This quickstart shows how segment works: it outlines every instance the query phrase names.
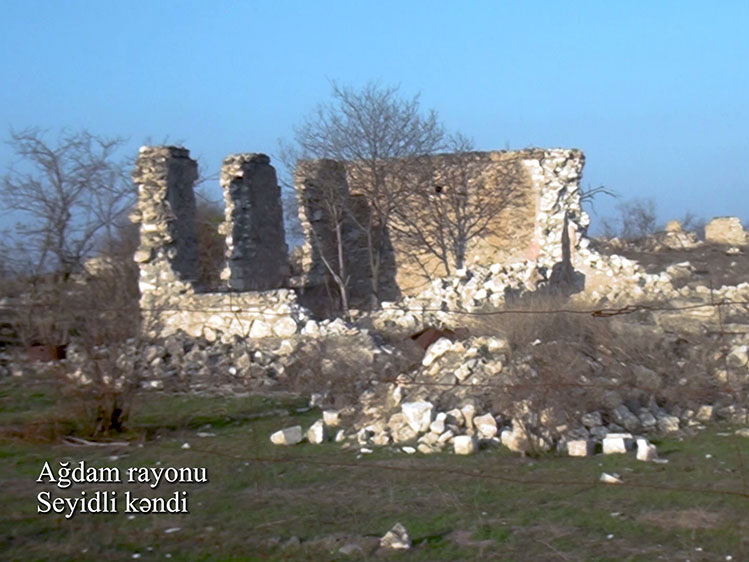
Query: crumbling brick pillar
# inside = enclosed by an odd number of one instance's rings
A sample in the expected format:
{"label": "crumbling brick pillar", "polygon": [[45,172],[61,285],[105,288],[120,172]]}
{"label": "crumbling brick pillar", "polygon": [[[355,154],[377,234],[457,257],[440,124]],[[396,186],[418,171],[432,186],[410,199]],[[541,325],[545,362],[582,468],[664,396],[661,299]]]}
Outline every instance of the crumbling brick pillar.
{"label": "crumbling brick pillar", "polygon": [[138,188],[138,200],[136,208],[130,217],[133,222],[140,224],[140,245],[134,257],[140,268],[139,284],[142,302],[150,307],[166,303],[173,296],[193,291],[193,283],[197,278],[198,266],[197,239],[195,231],[195,200],[193,185],[198,175],[196,162],[189,157],[189,151],[185,148],[170,146],[143,146],[140,151],[132,176]]}
{"label": "crumbling brick pillar", "polygon": [[275,169],[270,164],[270,158],[263,154],[246,153],[227,156],[223,162],[221,180],[225,202],[225,221],[220,230],[226,237],[226,266],[221,276],[231,290],[269,290],[286,286],[289,274],[288,253],[283,222],[281,195]]}

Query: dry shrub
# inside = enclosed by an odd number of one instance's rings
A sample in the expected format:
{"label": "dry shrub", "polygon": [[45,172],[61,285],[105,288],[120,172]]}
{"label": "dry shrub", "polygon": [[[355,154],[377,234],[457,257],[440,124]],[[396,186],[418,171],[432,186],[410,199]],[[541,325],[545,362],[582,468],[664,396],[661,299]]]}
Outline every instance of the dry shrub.
{"label": "dry shrub", "polygon": [[64,387],[68,402],[68,410],[77,423],[77,432],[85,436],[99,437],[106,436],[125,431],[138,387],[138,378],[128,358],[120,355],[119,346],[115,344],[105,347],[86,347],[82,349],[76,362],[78,366],[76,371],[65,373],[70,382]]}
{"label": "dry shrub", "polygon": [[608,414],[622,402],[635,414],[655,404],[671,412],[675,407],[696,409],[699,405],[715,403],[720,391],[713,377],[712,343],[707,336],[679,336],[664,333],[648,322],[648,312],[640,312],[620,318],[595,316],[589,310],[551,296],[527,299],[514,304],[512,309],[481,317],[472,327],[472,333],[505,337],[510,345],[510,363],[503,372],[505,385],[497,389],[493,399],[495,411],[506,413],[530,427],[540,427],[550,436],[560,433],[564,425],[577,422],[583,412],[602,411],[605,423],[612,421]]}
{"label": "dry shrub", "polygon": [[70,407],[79,423],[78,431],[82,434],[96,437],[124,431],[138,384],[133,359],[122,352],[124,342],[138,334],[140,319],[137,285],[137,268],[131,259],[109,259],[100,270],[88,276],[77,290],[72,305],[77,307],[72,340],[75,353],[71,363],[71,368],[66,375],[70,381],[67,390],[70,402]]}
{"label": "dry shrub", "polygon": [[32,439],[36,436],[44,440],[63,434],[74,434],[86,437],[98,437],[123,431],[137,387],[136,374],[133,370],[134,358],[121,357],[122,343],[138,334],[140,317],[137,283],[137,269],[130,258],[111,256],[98,260],[88,271],[68,277],[53,275],[34,279],[20,300],[16,317],[21,342],[26,345],[37,343],[67,347],[67,359],[33,367],[30,371],[52,376],[58,383],[59,407],[45,419],[36,420],[26,431]]}
{"label": "dry shrub", "polygon": [[311,339],[304,342],[295,352],[292,360],[286,367],[281,381],[288,390],[304,395],[317,393],[325,395],[325,403],[338,408],[356,404],[363,391],[371,386],[373,382],[394,380],[397,375],[408,364],[408,359],[398,350],[394,348],[392,354],[375,352],[365,339],[358,342],[349,337],[333,337],[321,339]]}

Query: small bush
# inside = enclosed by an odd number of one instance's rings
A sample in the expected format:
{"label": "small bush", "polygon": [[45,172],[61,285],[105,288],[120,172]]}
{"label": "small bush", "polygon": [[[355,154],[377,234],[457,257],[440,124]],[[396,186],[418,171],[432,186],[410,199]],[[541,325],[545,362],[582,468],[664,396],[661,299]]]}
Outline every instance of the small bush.
{"label": "small bush", "polygon": [[562,426],[577,422],[583,413],[598,410],[605,414],[623,402],[637,416],[641,408],[662,407],[669,411],[679,408],[697,409],[701,404],[713,404],[724,391],[714,377],[717,355],[705,352],[715,347],[707,336],[683,337],[664,333],[649,321],[648,316],[622,318],[596,317],[589,312],[553,298],[535,298],[519,303],[512,311],[483,317],[472,332],[505,337],[510,345],[509,365],[503,371],[503,386],[494,391],[493,411],[506,413],[514,418],[527,421],[529,427],[540,427],[553,436]]}
{"label": "small bush", "polygon": [[354,342],[351,337],[328,337],[324,339],[312,339],[305,342],[295,351],[292,361],[287,365],[282,381],[284,387],[293,392],[305,395],[316,393],[323,394],[326,398],[326,403],[339,408],[356,404],[364,390],[370,387],[373,382],[391,381],[409,365],[410,360],[407,355],[394,348],[391,355],[375,352],[366,341]]}

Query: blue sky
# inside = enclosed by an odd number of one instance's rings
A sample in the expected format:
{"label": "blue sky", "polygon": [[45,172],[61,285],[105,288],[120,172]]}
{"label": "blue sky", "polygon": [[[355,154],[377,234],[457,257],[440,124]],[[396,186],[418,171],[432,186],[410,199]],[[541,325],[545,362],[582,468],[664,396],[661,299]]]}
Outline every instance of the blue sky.
{"label": "blue sky", "polygon": [[[291,138],[294,124],[330,94],[330,80],[357,87],[372,79],[400,86],[404,97],[420,93],[423,106],[437,110],[447,127],[465,133],[482,150],[529,147],[580,147],[587,155],[583,185],[605,185],[627,198],[654,198],[662,221],[689,211],[705,217],[732,214],[749,220],[749,175],[745,164],[749,150],[749,2],[635,1],[624,2],[384,1],[151,1],[1,0],[0,64],[4,84],[0,91],[0,136],[6,139],[9,128],[86,128],[97,134],[127,137],[131,155],[148,139],[182,141],[210,172],[216,172],[225,154],[248,151],[278,153],[278,138]],[[599,216],[613,213],[614,201],[600,200],[596,206]],[[8,146],[0,145],[0,170],[12,161]]]}

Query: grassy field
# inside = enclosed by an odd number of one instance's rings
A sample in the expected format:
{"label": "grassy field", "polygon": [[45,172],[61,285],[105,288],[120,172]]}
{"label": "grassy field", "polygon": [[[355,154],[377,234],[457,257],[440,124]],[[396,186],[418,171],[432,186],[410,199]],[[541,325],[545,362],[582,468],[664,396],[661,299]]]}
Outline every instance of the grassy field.
{"label": "grassy field", "polygon": [[[688,438],[658,441],[660,454],[669,464],[640,463],[631,454],[577,459],[552,455],[523,459],[502,449],[486,450],[473,457],[407,455],[386,450],[363,456],[334,444],[276,447],[269,444],[269,433],[290,424],[310,425],[320,414],[316,411],[297,412],[305,403],[286,397],[216,398],[149,394],[138,397],[124,446],[95,447],[66,445],[60,437],[75,426],[66,416],[70,406],[56,397],[53,383],[17,378],[0,380],[0,560],[162,560],[322,560],[384,558],[419,560],[749,560],[749,497],[747,491],[749,440],[734,435],[731,426],[716,426]],[[146,484],[76,484],[66,490],[36,482],[46,460],[55,470],[60,460],[100,467],[118,467],[124,475],[129,467],[206,467],[208,484],[162,484],[153,490]],[[54,496],[81,497],[81,491],[109,490],[124,495],[169,497],[176,491],[188,491],[189,514],[126,514],[124,500],[113,514],[38,514],[37,494],[46,489]],[[375,541],[397,522],[404,524],[415,544],[410,551],[374,553]],[[603,471],[621,473],[624,485],[601,484],[597,481]],[[338,550],[347,544],[355,552],[347,557]]]}

